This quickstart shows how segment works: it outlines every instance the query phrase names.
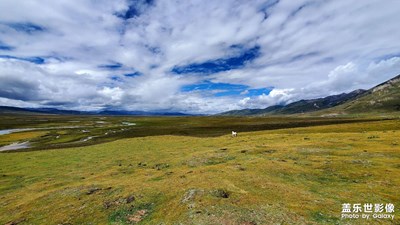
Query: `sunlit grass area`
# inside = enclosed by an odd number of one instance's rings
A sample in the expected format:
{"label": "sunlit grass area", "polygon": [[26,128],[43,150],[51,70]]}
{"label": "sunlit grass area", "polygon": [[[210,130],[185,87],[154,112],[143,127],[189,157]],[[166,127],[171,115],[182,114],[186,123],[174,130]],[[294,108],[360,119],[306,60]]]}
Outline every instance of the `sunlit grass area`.
{"label": "sunlit grass area", "polygon": [[[274,117],[215,117],[211,116],[207,117],[130,117],[116,116],[112,117],[98,116],[37,115],[1,115],[0,125],[0,152],[5,145],[20,143],[28,143],[29,148],[23,149],[19,149],[19,151],[26,151],[72,147],[85,146],[117,140],[122,138],[143,137],[147,136],[170,135],[202,137],[214,137],[228,134],[233,130],[244,132],[266,130],[273,130],[287,128],[306,127],[322,125],[363,122],[380,121],[397,117],[391,114],[382,116],[350,116],[338,118],[306,117],[299,116],[293,117],[286,116]],[[9,131],[10,133],[5,136],[2,132]]]}
{"label": "sunlit grass area", "polygon": [[[372,121],[259,131],[239,132],[237,139],[227,135],[155,135],[122,139],[94,145],[52,150],[0,153],[0,224],[16,221],[22,224],[233,224],[399,224],[399,210],[394,211],[395,220],[385,219],[376,220],[344,219],[340,218],[343,203],[393,203],[397,208],[400,204],[400,120]],[[1,139],[3,143],[16,140],[18,135],[23,139],[35,138],[39,135],[48,135],[48,130],[6,135]],[[141,118],[141,123],[156,123],[157,119]],[[183,126],[193,120],[184,119],[185,123],[176,123]]]}

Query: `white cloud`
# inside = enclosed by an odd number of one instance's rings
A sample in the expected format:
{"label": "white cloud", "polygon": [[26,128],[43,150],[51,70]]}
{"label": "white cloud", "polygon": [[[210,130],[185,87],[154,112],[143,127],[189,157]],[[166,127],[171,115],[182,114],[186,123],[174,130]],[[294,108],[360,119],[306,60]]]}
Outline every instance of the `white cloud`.
{"label": "white cloud", "polygon": [[324,80],[312,82],[304,87],[284,89],[273,89],[269,95],[264,94],[253,98],[244,98],[239,102],[239,106],[243,108],[264,108],[262,107],[278,104],[287,104],[297,100],[324,97],[328,95],[341,94],[339,93],[349,92],[358,89],[368,89],[377,84],[393,77],[393,71],[400,71],[400,57],[394,57],[389,59],[371,63],[365,68],[357,67],[354,63],[350,62],[336,67],[328,74],[328,78]]}
{"label": "white cloud", "polygon": [[[156,1],[151,5],[145,5],[142,0],[136,3],[138,15],[125,21],[116,15],[129,9],[129,1],[122,0],[112,1],[101,0],[57,1],[43,0],[17,2],[12,0],[2,0],[0,4],[0,45],[12,46],[13,49],[0,48],[0,56],[8,55],[21,58],[32,57],[45,57],[45,64],[34,64],[23,60],[4,58],[0,59],[0,104],[11,105],[51,106],[78,109],[96,109],[104,107],[111,107],[135,110],[165,110],[198,113],[210,113],[239,108],[264,108],[270,105],[287,103],[304,98],[314,98],[353,90],[359,88],[369,88],[400,73],[400,46],[398,42],[400,35],[397,19],[400,12],[400,4],[397,0],[379,1],[375,0],[355,1],[283,1],[270,5],[275,1],[261,0],[250,1],[236,0],[206,2],[199,0],[183,1],[179,0],[165,1]],[[242,68],[208,75],[175,74],[170,71],[173,67],[234,56],[241,53],[238,49],[229,47],[233,45],[239,45],[246,49],[260,45],[260,56]],[[223,83],[247,85],[251,88],[275,87],[269,95],[242,97],[250,92],[244,90],[241,95],[214,97],[214,90],[186,92],[181,91],[182,86],[196,83],[204,80]],[[22,32],[9,24],[33,24],[44,29],[33,33]],[[109,70],[99,65],[111,65],[121,63],[121,68]],[[142,75],[128,78],[122,75],[139,71]]]}

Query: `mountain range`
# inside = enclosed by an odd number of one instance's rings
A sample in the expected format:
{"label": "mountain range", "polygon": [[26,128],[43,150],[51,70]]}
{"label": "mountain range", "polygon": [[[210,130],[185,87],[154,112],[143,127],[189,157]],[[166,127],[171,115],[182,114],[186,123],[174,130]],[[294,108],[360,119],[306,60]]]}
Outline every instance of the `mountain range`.
{"label": "mountain range", "polygon": [[[304,114],[304,113],[320,115],[329,114],[342,114],[365,113],[392,112],[400,112],[400,75],[395,77],[368,90],[359,89],[351,92],[314,99],[304,100],[297,101],[286,105],[277,105],[271,106],[261,109],[246,109],[229,111],[217,114],[219,116],[252,116],[275,115],[281,115]],[[44,114],[67,115],[125,115],[148,116],[192,116],[194,115],[177,112],[157,112],[137,111],[115,110],[87,111],[64,110],[53,108],[22,108],[6,106],[0,106],[0,114],[30,114],[34,113]]]}
{"label": "mountain range", "polygon": [[124,115],[147,116],[190,116],[190,114],[186,114],[178,112],[159,112],[137,111],[115,110],[88,111],[66,110],[62,110],[54,108],[22,108],[6,106],[0,106],[0,114],[43,114],[66,115],[119,115],[123,116]]}
{"label": "mountain range", "polygon": [[286,105],[276,105],[261,109],[251,109],[235,110],[224,112],[217,115],[225,116],[239,116],[262,115],[286,115],[317,112],[315,113],[338,114],[365,113],[380,112],[400,112],[400,75],[399,75],[391,79],[368,90],[359,89],[351,92],[314,99],[297,101]]}

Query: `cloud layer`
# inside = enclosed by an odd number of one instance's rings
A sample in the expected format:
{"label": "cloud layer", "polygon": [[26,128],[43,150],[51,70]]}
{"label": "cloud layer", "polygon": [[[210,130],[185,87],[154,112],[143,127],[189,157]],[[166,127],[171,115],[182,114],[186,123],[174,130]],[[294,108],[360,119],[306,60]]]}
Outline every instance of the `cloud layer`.
{"label": "cloud layer", "polygon": [[18,2],[10,0],[2,0],[0,6],[0,105],[39,107],[52,107],[83,110],[115,109],[155,111],[177,111],[191,113],[212,113],[241,108],[263,108],[276,104],[284,104],[305,98],[314,98],[373,86],[400,73],[400,33],[397,20],[400,10],[400,4],[397,0],[379,1],[371,0],[359,1],[331,0],[319,1],[235,0],[206,2],[198,0],[185,1],[129,0],[30,1]]}

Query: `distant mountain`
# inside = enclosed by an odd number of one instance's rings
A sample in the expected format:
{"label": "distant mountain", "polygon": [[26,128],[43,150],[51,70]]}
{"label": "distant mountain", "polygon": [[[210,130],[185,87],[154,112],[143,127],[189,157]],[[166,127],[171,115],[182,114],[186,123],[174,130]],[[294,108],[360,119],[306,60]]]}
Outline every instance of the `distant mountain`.
{"label": "distant mountain", "polygon": [[96,115],[100,112],[91,111],[87,111],[67,110],[62,110],[54,108],[24,108],[5,106],[0,106],[0,114],[44,114],[65,115]]}
{"label": "distant mountain", "polygon": [[400,75],[393,78],[370,89],[366,92],[357,98],[352,100],[345,103],[324,111],[328,112],[337,113],[359,113],[382,112],[400,112]]}
{"label": "distant mountain", "polygon": [[[216,115],[229,116],[270,115],[286,115],[302,113],[312,113],[317,115],[328,114],[341,114],[362,113],[385,112],[400,112],[400,75],[391,79],[368,90],[356,90],[352,92],[329,96],[322,98],[307,100],[302,100],[285,105],[278,105],[272,106],[262,109],[248,109],[227,111]],[[85,111],[63,110],[52,108],[23,108],[4,106],[0,106],[0,114],[43,114],[66,115],[125,115],[148,116],[193,116],[190,114],[186,114],[178,112],[156,112],[136,111],[114,110],[92,111]]]}
{"label": "distant mountain", "polygon": [[32,113],[34,112],[30,112],[25,109],[16,107],[2,106],[0,106],[0,114],[21,114]]}
{"label": "distant mountain", "polygon": [[192,114],[188,114],[177,112],[156,112],[138,111],[128,111],[120,110],[122,111],[110,110],[105,110],[103,111],[98,112],[95,114],[104,115],[137,115],[148,116],[146,115],[153,116],[188,116]]}
{"label": "distant mountain", "polygon": [[274,105],[276,106],[271,106],[264,109],[249,109],[237,110],[233,110],[225,112],[216,115],[229,116],[239,116],[252,115],[256,115],[272,113],[277,111],[284,107],[285,106],[278,105]]}
{"label": "distant mountain", "polygon": [[189,116],[192,114],[186,114],[178,112],[156,112],[136,111],[114,110],[92,111],[85,111],[65,110],[61,110],[53,108],[23,108],[4,106],[0,106],[0,114],[42,114],[65,115],[126,115],[149,116]]}
{"label": "distant mountain", "polygon": [[367,91],[359,89],[349,93],[343,93],[338,95],[334,95],[322,98],[313,99],[309,100],[302,100],[295,102],[289,104],[284,106],[280,105],[271,106],[264,109],[250,109],[236,110],[225,112],[218,115],[231,116],[256,115],[269,115],[292,114],[312,112],[333,107],[354,99],[364,94]]}

